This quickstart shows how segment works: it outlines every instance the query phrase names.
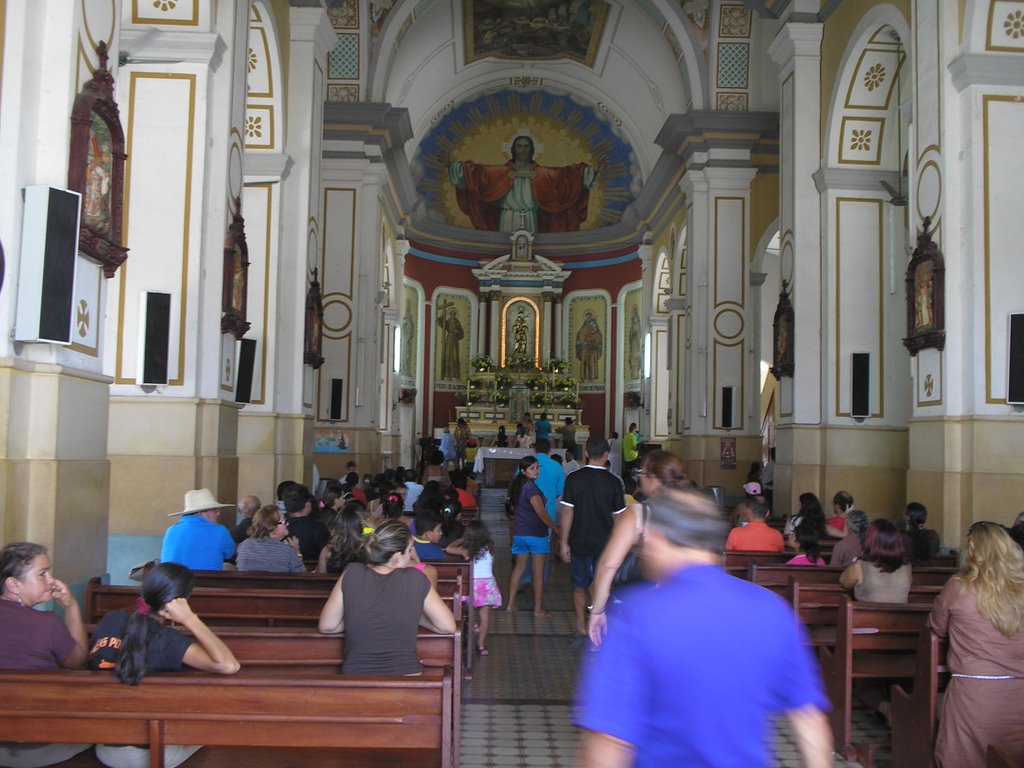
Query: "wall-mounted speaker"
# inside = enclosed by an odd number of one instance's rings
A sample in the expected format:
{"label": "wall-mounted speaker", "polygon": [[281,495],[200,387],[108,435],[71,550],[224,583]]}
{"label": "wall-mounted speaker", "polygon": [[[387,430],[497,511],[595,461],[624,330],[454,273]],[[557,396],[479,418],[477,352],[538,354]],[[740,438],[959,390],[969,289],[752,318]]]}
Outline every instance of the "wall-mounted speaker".
{"label": "wall-mounted speaker", "polygon": [[75,272],[78,247],[81,197],[80,193],[44,186],[30,186],[25,188],[21,257],[19,267],[15,340],[29,342],[42,341],[63,344],[71,343]]}
{"label": "wall-mounted speaker", "polygon": [[851,409],[851,417],[865,419],[870,416],[870,353],[852,353]]}
{"label": "wall-mounted speaker", "polygon": [[251,403],[252,388],[256,353],[256,340],[243,338],[238,343],[236,371],[237,375],[235,386],[235,402],[246,403]]}
{"label": "wall-mounted speaker", "polygon": [[1015,405],[1024,405],[1024,313],[1010,314],[1008,334],[1007,403]]}
{"label": "wall-mounted speaker", "polygon": [[158,292],[143,292],[140,297],[140,329],[139,374],[136,379],[140,385],[166,385],[168,381],[171,294]]}
{"label": "wall-mounted speaker", "polygon": [[342,411],[343,379],[332,378],[331,381],[331,393],[329,411],[329,420],[340,420]]}
{"label": "wall-mounted speaker", "polygon": [[733,387],[727,386],[722,388],[722,416],[721,425],[723,429],[729,429],[733,428]]}

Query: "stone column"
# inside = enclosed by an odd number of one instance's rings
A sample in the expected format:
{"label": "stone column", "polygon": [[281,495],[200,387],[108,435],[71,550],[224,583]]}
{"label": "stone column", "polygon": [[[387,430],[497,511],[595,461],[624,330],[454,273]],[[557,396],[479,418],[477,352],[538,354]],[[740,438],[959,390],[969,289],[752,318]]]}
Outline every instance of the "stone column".
{"label": "stone column", "polygon": [[825,321],[822,294],[820,199],[812,177],[820,162],[820,62],[821,22],[784,22],[768,51],[779,67],[780,89],[780,139],[779,158],[780,180],[780,254],[782,278],[789,282],[796,321],[794,345],[795,376],[779,381],[780,417],[777,433],[777,461],[775,479],[775,502],[778,509],[791,509],[795,489],[821,491],[821,475],[824,459],[818,430],[822,420],[822,335],[816,331]]}
{"label": "stone column", "polygon": [[551,343],[552,333],[552,322],[553,318],[552,307],[553,295],[549,292],[543,293],[543,304],[541,334],[541,358],[542,362],[550,360],[552,355],[552,347]]}

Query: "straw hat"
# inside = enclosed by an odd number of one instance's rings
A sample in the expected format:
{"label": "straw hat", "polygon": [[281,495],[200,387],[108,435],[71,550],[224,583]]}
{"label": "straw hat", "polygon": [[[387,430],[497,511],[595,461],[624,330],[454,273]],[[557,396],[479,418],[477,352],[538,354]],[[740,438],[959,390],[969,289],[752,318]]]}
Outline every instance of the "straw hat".
{"label": "straw hat", "polygon": [[217,501],[211,491],[204,487],[203,489],[191,490],[186,493],[184,499],[185,508],[181,511],[171,513],[167,516],[172,516],[187,515],[203,511],[214,509],[234,507],[234,504],[227,504]]}

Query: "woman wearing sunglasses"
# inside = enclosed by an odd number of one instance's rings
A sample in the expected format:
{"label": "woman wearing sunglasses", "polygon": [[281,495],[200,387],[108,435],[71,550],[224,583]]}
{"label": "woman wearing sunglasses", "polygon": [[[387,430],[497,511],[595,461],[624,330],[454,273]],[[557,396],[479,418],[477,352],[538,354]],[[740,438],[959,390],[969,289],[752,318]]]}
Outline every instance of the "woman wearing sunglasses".
{"label": "woman wearing sunglasses", "polygon": [[288,537],[288,530],[283,515],[276,505],[269,505],[262,508],[254,515],[248,538],[238,546],[237,557],[237,567],[239,571],[249,571],[295,573],[305,572],[297,536]]}

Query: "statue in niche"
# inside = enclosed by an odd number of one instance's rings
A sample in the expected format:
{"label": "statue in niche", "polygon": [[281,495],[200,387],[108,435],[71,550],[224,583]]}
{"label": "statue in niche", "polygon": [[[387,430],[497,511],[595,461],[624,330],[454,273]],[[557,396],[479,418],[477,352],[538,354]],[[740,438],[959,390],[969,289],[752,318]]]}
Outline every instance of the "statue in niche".
{"label": "statue in niche", "polygon": [[576,356],[580,364],[580,381],[597,381],[600,377],[600,358],[603,351],[603,336],[593,311],[587,309],[585,316],[577,333],[575,346]]}
{"label": "statue in niche", "polygon": [[472,161],[452,162],[448,153],[442,153],[438,160],[448,168],[449,179],[456,188],[456,196],[460,209],[467,214],[476,229],[511,233],[521,229],[532,233],[578,231],[587,217],[589,190],[596,185],[599,175],[608,163],[603,156],[595,167],[582,162],[562,167],[544,167],[534,161],[535,144],[529,135],[518,135],[513,139],[510,159],[503,165],[478,164]]}
{"label": "statue in niche", "polygon": [[517,313],[516,319],[513,324],[513,352],[516,357],[525,356],[528,350],[528,327],[525,308],[520,306]]}
{"label": "statue in niche", "polygon": [[402,335],[402,345],[400,365],[400,374],[412,378],[414,370],[413,362],[416,351],[416,327],[414,317],[413,300],[409,299],[406,303],[405,313],[401,323]]}
{"label": "statue in niche", "polygon": [[635,304],[632,308],[627,340],[627,353],[628,379],[639,379],[641,375],[642,363],[642,330],[638,308]]}

